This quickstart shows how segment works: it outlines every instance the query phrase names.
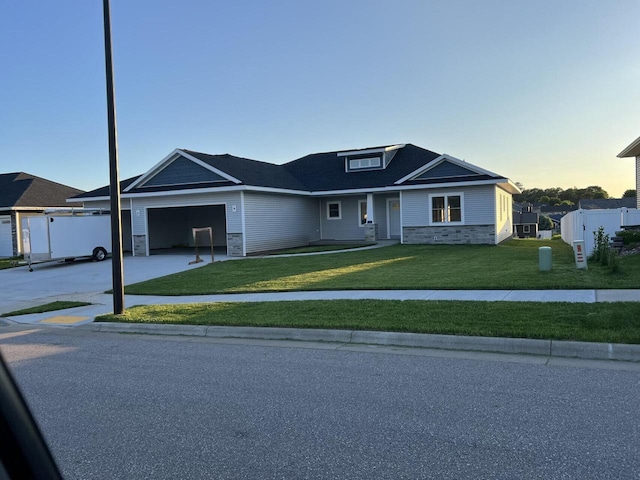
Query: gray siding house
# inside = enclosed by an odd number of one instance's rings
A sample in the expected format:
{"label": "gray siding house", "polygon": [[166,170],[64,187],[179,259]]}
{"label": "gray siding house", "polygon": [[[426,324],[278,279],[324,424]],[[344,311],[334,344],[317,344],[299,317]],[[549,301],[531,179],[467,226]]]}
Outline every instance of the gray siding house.
{"label": "gray siding house", "polygon": [[80,208],[81,203],[67,203],[67,199],[82,192],[81,190],[23,172],[0,174],[0,257],[10,257],[19,255],[23,253],[22,236],[22,224],[24,219],[31,216],[42,216],[45,210],[58,207],[67,208],[76,206]]}
{"label": "gray siding house", "polygon": [[[191,228],[213,226],[215,246],[225,246],[229,255],[238,256],[305,245],[315,241],[375,241],[379,239],[398,239],[403,243],[498,244],[512,235],[512,194],[519,193],[518,188],[508,179],[446,154],[439,154],[408,143],[362,149],[311,154],[285,164],[278,165],[227,155],[213,155],[182,149],[175,150],[144,174],[121,182],[122,208],[124,246],[136,255],[148,255],[153,249],[192,244]],[[104,187],[75,197],[71,201],[82,201],[86,207],[109,208],[109,187]]]}

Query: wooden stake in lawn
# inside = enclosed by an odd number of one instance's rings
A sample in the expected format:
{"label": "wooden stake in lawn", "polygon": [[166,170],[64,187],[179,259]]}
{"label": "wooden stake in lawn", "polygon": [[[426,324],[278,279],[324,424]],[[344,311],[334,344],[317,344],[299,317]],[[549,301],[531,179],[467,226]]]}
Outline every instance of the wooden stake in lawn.
{"label": "wooden stake in lawn", "polygon": [[189,265],[203,262],[198,253],[198,241],[197,234],[200,232],[208,232],[211,250],[211,263],[215,262],[214,261],[214,248],[212,228],[210,227],[205,227],[201,228],[192,228],[192,232],[194,240],[196,257],[194,261],[189,262]]}

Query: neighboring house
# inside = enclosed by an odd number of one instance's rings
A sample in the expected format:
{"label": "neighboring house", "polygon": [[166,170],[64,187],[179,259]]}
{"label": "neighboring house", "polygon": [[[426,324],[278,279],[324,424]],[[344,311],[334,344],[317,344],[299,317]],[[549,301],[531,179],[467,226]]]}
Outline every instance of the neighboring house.
{"label": "neighboring house", "polygon": [[22,172],[0,174],[0,257],[9,257],[18,255],[22,253],[22,219],[29,216],[40,215],[48,208],[61,207],[81,206],[80,203],[70,204],[65,199],[79,194],[83,191]]}
{"label": "neighboring house", "polygon": [[[227,155],[211,155],[178,148],[144,174],[121,182],[123,230],[123,245],[131,247],[135,255],[149,255],[151,250],[185,244],[192,245],[191,228],[213,226],[215,246],[226,246],[228,255],[239,256],[302,245],[322,240],[373,241],[380,239],[397,239],[406,244],[442,243],[453,244],[497,244],[512,235],[512,195],[520,191],[509,179],[445,154],[439,154],[408,143],[354,150],[311,154],[281,166]],[[87,207],[109,208],[109,187],[104,187],[75,197]]]}
{"label": "neighboring house", "polygon": [[520,238],[537,238],[538,233],[539,213],[534,211],[531,204],[526,204],[522,205],[518,204],[514,204],[513,219],[513,223],[514,235]]}
{"label": "neighboring house", "polygon": [[636,165],[635,171],[636,185],[636,201],[635,208],[640,209],[640,145],[640,137],[639,137],[616,156],[622,158],[631,157],[635,157]]}
{"label": "neighboring house", "polygon": [[636,198],[632,198],[609,199],[581,199],[578,204],[580,209],[586,210],[603,209],[635,208],[636,208]]}

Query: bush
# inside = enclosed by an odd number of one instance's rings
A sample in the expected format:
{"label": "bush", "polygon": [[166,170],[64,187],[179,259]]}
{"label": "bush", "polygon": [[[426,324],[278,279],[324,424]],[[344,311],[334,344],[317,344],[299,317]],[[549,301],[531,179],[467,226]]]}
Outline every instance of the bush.
{"label": "bush", "polygon": [[592,254],[590,259],[604,266],[607,266],[609,261],[609,255],[611,250],[610,245],[610,240],[609,235],[604,233],[604,227],[600,226],[597,231],[594,231],[594,250]]}
{"label": "bush", "polygon": [[553,222],[548,216],[542,215],[539,218],[539,224],[538,222],[539,230],[552,230],[553,228]]}
{"label": "bush", "polygon": [[622,238],[624,245],[628,245],[638,243],[640,243],[640,231],[636,230],[624,230],[616,233],[616,235]]}

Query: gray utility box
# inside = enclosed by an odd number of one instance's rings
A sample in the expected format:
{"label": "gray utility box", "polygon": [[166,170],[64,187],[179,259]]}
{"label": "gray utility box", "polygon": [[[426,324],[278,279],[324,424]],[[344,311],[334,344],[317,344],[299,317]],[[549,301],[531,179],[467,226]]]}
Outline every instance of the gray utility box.
{"label": "gray utility box", "polygon": [[545,247],[539,247],[539,271],[552,271],[552,248],[547,246]]}

